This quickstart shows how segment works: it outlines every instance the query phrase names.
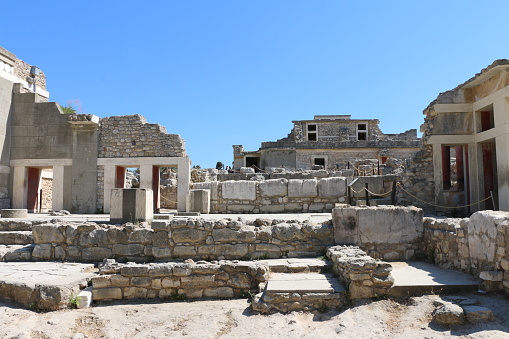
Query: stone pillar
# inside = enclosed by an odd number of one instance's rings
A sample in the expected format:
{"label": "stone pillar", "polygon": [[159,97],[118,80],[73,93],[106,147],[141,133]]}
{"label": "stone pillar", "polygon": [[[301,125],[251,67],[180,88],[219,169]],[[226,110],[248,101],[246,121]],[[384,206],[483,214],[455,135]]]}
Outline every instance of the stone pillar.
{"label": "stone pillar", "polygon": [[111,192],[111,198],[110,200],[111,204],[110,221],[114,223],[120,223],[145,221],[149,221],[153,220],[153,193],[151,189],[113,189]]}
{"label": "stone pillar", "polygon": [[104,168],[104,204],[103,209],[104,213],[109,213],[110,211],[110,206],[111,190],[115,188],[116,180],[116,166],[114,165],[105,165]]}
{"label": "stone pillar", "polygon": [[64,209],[64,166],[53,166],[53,176],[52,199],[52,211],[59,211]]}
{"label": "stone pillar", "polygon": [[144,164],[140,165],[140,188],[148,189],[152,189],[153,185],[153,165],[151,164]]}
{"label": "stone pillar", "polygon": [[210,189],[194,189],[189,191],[187,204],[187,208],[186,212],[197,212],[206,214],[210,213]]}
{"label": "stone pillar", "polygon": [[[503,128],[504,133],[495,138],[496,150],[497,175],[498,189],[498,202],[496,203],[498,210],[505,211],[509,211],[509,133],[507,132],[507,128]],[[509,126],[509,107],[508,98],[501,99],[493,104],[494,112],[494,116],[496,117],[495,126]]]}
{"label": "stone pillar", "polygon": [[13,173],[13,180],[12,203],[12,208],[17,209],[23,209],[27,207],[27,185],[26,187],[27,179],[27,171],[25,166],[15,166]]}
{"label": "stone pillar", "polygon": [[[434,171],[435,193],[435,204],[440,206],[444,206],[443,187],[443,183],[442,160],[442,148],[440,144],[433,144],[433,165]],[[442,208],[435,207],[435,211],[442,211]]]}
{"label": "stone pillar", "polygon": [[177,210],[180,212],[186,212],[187,196],[189,191],[190,183],[190,162],[188,158],[184,158],[185,162],[178,165],[177,180]]}

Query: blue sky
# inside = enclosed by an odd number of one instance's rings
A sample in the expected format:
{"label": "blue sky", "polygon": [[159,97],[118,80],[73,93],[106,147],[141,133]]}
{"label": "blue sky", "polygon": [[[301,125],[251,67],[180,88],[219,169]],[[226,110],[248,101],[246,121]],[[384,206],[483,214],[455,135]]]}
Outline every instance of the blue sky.
{"label": "blue sky", "polygon": [[83,112],[103,116],[142,114],[149,122],[165,125],[169,133],[179,134],[185,139],[188,153],[194,165],[213,168],[218,160],[229,166],[233,160],[232,145],[243,144],[246,150],[257,150],[262,142],[283,138],[291,131],[293,120],[311,119],[314,115],[349,114],[358,119],[377,118],[384,133],[399,133],[412,128],[418,129],[423,120],[422,110],[441,92],[454,88],[499,58],[509,58],[509,38],[508,1],[289,1],[267,0],[253,1],[232,0],[180,1],[9,1],[1,3],[0,45],[30,64],[37,65],[46,73],[50,100],[65,104],[68,100],[80,99]]}

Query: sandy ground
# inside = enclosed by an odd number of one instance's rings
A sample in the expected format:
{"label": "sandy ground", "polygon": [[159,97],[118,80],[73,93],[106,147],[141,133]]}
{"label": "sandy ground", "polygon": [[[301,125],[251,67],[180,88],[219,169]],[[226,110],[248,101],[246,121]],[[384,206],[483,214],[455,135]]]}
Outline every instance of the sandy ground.
{"label": "sandy ground", "polygon": [[0,302],[0,338],[156,338],[317,338],[419,338],[443,338],[448,337],[471,338],[509,338],[509,301],[502,295],[474,295],[468,295],[478,300],[478,305],[491,308],[495,315],[495,321],[475,325],[467,324],[450,328],[438,325],[431,321],[434,308],[433,303],[437,296],[416,297],[402,303],[390,300],[381,300],[363,304],[353,305],[345,310],[314,314],[297,312],[289,314],[260,315],[252,312],[246,299],[224,301],[164,302],[159,300],[140,304],[136,302],[113,302],[103,303],[87,309],[75,310],[68,310],[46,313],[37,313]]}

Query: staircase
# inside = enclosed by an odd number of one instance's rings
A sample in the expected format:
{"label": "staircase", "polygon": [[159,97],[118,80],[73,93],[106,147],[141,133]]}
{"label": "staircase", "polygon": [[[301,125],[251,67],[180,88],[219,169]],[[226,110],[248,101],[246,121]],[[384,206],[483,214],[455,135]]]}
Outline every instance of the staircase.
{"label": "staircase", "polygon": [[0,220],[0,261],[31,261],[32,253],[34,247],[33,243],[32,226],[32,222],[7,220]]}
{"label": "staircase", "polygon": [[269,267],[271,272],[268,280],[260,286],[260,292],[253,298],[252,307],[255,311],[263,313],[302,311],[325,311],[342,307],[346,301],[346,290],[339,281],[339,279],[329,272],[331,270],[330,262],[317,259],[308,259],[293,258],[289,259],[279,259],[262,261]]}

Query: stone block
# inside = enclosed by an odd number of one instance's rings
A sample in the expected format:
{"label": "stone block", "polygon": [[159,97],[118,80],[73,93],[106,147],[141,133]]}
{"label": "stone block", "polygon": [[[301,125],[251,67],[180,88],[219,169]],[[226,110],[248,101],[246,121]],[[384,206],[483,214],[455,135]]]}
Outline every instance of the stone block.
{"label": "stone block", "polygon": [[471,305],[473,306],[464,306],[463,309],[465,313],[466,318],[470,323],[474,323],[486,322],[494,320],[494,316],[492,310],[488,308],[480,306],[475,306]]}
{"label": "stone block", "polygon": [[149,274],[149,266],[145,265],[128,265],[121,267],[120,271],[123,276],[148,276]]}
{"label": "stone block", "polygon": [[92,280],[92,284],[93,288],[99,289],[101,288],[112,287],[111,278],[109,275],[103,275],[95,277]]}
{"label": "stone block", "polygon": [[234,245],[228,244],[220,244],[222,245],[217,245],[215,246],[216,252],[217,255],[221,255],[228,259],[238,259],[244,257],[248,254],[249,250],[248,244],[238,244]]}
{"label": "stone block", "polygon": [[166,277],[162,279],[161,283],[161,287],[165,289],[170,288],[179,288],[180,286],[180,279],[175,277]]}
{"label": "stone block", "polygon": [[205,297],[222,298],[233,298],[234,295],[233,290],[231,287],[215,287],[213,288],[206,288],[203,293]]}
{"label": "stone block", "polygon": [[175,243],[193,243],[200,242],[204,241],[207,237],[209,233],[207,231],[189,228],[180,228],[172,231],[171,235],[172,239]]}
{"label": "stone block", "polygon": [[111,203],[110,212],[110,218],[111,222],[121,224],[129,222],[149,221],[153,221],[153,191],[149,189],[136,188],[138,189],[112,189],[111,192],[110,205]]}
{"label": "stone block", "polygon": [[143,255],[145,246],[140,244],[129,244],[125,245],[121,244],[116,244],[112,246],[112,251],[114,255],[121,256],[132,256]]}
{"label": "stone block", "polygon": [[46,243],[65,243],[65,226],[59,226],[52,224],[42,224],[40,225],[35,225],[32,227],[32,231],[35,243],[39,244]]}
{"label": "stone block", "polygon": [[266,180],[259,183],[260,192],[262,197],[277,197],[281,196],[282,197],[287,196],[288,192],[288,180],[284,179],[269,179],[271,180]]}
{"label": "stone block", "polygon": [[187,201],[187,212],[197,212],[206,214],[210,213],[210,209],[211,193],[209,189],[193,189],[188,192]]}
{"label": "stone block", "polygon": [[190,276],[187,276],[181,277],[181,288],[185,288],[209,287],[214,285],[214,275],[194,275]]}
{"label": "stone block", "polygon": [[256,200],[256,182],[252,181],[227,181],[222,183],[222,198],[230,200]]}
{"label": "stone block", "polygon": [[112,287],[123,287],[128,286],[130,282],[130,278],[122,276],[123,275],[114,274],[116,275],[112,275],[110,279]]}
{"label": "stone block", "polygon": [[28,216],[28,214],[27,209],[1,209],[0,213],[2,218],[27,218]]}
{"label": "stone block", "polygon": [[147,298],[148,291],[147,288],[141,287],[127,287],[123,289],[123,292],[124,298],[129,299],[143,299]]}
{"label": "stone block", "polygon": [[112,256],[112,252],[110,249],[101,247],[91,247],[87,248],[82,249],[82,259],[88,261],[101,261],[104,259],[111,258]]}
{"label": "stone block", "polygon": [[152,284],[152,278],[148,277],[141,277],[135,276],[131,278],[131,283],[133,286],[140,287],[150,287]]}
{"label": "stone block", "polygon": [[93,300],[101,300],[118,299],[122,299],[122,291],[120,288],[114,287],[110,287],[112,288],[93,289],[92,292],[92,296]]}
{"label": "stone block", "polygon": [[465,317],[462,306],[457,305],[452,303],[446,303],[441,306],[437,308],[433,315],[433,320],[440,324],[447,325],[456,325],[464,323]]}
{"label": "stone block", "polygon": [[318,184],[318,188],[319,196],[325,198],[337,198],[346,196],[346,191],[347,183],[346,178],[342,177],[333,177],[331,178],[324,178],[319,180]]}
{"label": "stone block", "polygon": [[499,282],[504,280],[504,272],[502,271],[481,271],[479,277],[482,279],[486,281],[495,281]]}
{"label": "stone block", "polygon": [[32,257],[40,259],[52,259],[52,245],[50,244],[40,244],[35,246],[33,251],[32,253]]}
{"label": "stone block", "polygon": [[318,197],[318,181],[315,179],[303,179],[305,180],[297,179],[289,179],[288,182],[288,197]]}
{"label": "stone block", "polygon": [[92,297],[93,291],[92,293],[93,289],[92,287],[88,287],[77,294],[77,304],[76,306],[78,309],[90,307],[91,304],[93,299]]}
{"label": "stone block", "polygon": [[196,254],[196,250],[195,246],[185,246],[177,245],[179,246],[175,246],[173,252],[173,256],[176,258],[185,258],[194,257]]}

